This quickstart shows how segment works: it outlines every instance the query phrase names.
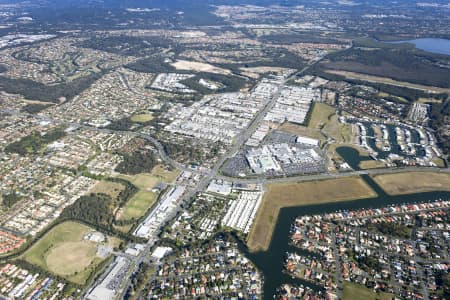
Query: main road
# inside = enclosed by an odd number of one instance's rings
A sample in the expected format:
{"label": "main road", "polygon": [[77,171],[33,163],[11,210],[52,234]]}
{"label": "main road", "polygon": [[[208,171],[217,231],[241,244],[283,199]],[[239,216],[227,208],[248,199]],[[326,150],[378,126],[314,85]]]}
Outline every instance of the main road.
{"label": "main road", "polygon": [[336,173],[323,173],[304,175],[270,178],[264,177],[242,178],[219,175],[215,178],[234,183],[249,184],[253,184],[257,183],[264,184],[277,183],[298,182],[331,179],[348,177],[366,175],[371,175],[392,174],[410,172],[427,172],[450,173],[450,168],[426,167],[391,167],[387,168],[383,168],[351,171]]}
{"label": "main road", "polygon": [[[206,189],[211,180],[216,179],[221,179],[237,183],[273,183],[307,181],[372,174],[394,173],[427,170],[450,173],[450,169],[426,168],[401,168],[375,169],[359,171],[353,171],[341,173],[328,173],[288,177],[274,178],[257,177],[253,178],[236,178],[220,175],[219,171],[225,161],[232,157],[238,151],[254,132],[267,113],[273,108],[286,82],[292,77],[302,73],[319,61],[315,61],[299,71],[279,82],[277,89],[261,110],[255,116],[249,125],[245,130],[235,137],[234,143],[230,147],[216,162],[211,169],[194,170],[183,165],[170,158],[163,146],[157,139],[148,134],[137,132],[109,130],[72,122],[65,122],[61,120],[55,120],[45,116],[25,114],[14,110],[0,110],[0,112],[16,115],[22,115],[31,116],[40,120],[53,122],[55,124],[79,127],[100,132],[130,135],[143,138],[149,141],[156,149],[161,159],[170,165],[182,171],[187,171],[202,175],[202,177],[195,187],[188,190],[183,197],[178,207],[167,219],[174,218],[181,209],[181,205],[190,203],[196,194]],[[137,271],[141,263],[149,260],[150,251],[159,238],[155,235],[150,238],[143,251],[136,257],[130,259],[130,267],[126,275],[131,274]],[[125,276],[122,286],[121,296],[122,297],[131,284],[131,276]],[[92,287],[100,283],[98,279]],[[103,279],[105,274],[99,278]]]}
{"label": "main road", "polygon": [[[274,105],[281,91],[287,80],[288,80],[293,76],[291,76],[279,82],[277,89],[273,94],[269,100],[264,106],[256,115],[248,127],[236,137],[234,142],[230,148],[217,160],[213,167],[203,174],[204,175],[194,188],[188,191],[183,197],[177,210],[181,210],[181,204],[189,204],[197,193],[206,189],[211,180],[218,177],[219,170],[225,161],[233,156],[243,145],[256,129],[261,121],[267,113]],[[132,265],[134,269],[133,273],[137,271],[140,263],[147,260],[151,249],[157,240],[156,235],[154,238],[150,238],[144,250],[133,262]],[[131,277],[126,277],[123,285],[122,296],[131,285]],[[309,67],[306,67],[299,72],[303,72]]]}

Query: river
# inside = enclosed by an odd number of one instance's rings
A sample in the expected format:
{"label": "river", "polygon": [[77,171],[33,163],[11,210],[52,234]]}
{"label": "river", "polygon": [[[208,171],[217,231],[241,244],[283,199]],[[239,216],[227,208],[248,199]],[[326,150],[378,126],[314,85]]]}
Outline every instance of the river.
{"label": "river", "polygon": [[302,253],[299,249],[289,245],[290,241],[290,228],[296,217],[303,215],[320,214],[342,210],[356,210],[366,208],[377,208],[397,204],[426,202],[431,200],[444,199],[450,199],[450,192],[435,192],[417,193],[408,195],[392,196],[386,194],[367,174],[361,177],[377,192],[378,196],[374,198],[364,199],[335,203],[293,207],[281,209],[279,216],[270,245],[267,251],[262,252],[250,253],[244,245],[240,243],[240,248],[245,254],[257,267],[264,274],[264,282],[263,291],[264,299],[272,299],[278,287],[285,283],[302,284],[316,290],[320,287],[311,284],[299,279],[295,279],[283,273],[284,260],[286,256],[286,252],[293,252]]}
{"label": "river", "polygon": [[446,39],[434,38],[419,38],[417,39],[407,40],[401,41],[387,42],[390,43],[396,43],[394,44],[403,43],[409,43],[414,44],[416,48],[426,51],[439,54],[450,55],[450,40]]}

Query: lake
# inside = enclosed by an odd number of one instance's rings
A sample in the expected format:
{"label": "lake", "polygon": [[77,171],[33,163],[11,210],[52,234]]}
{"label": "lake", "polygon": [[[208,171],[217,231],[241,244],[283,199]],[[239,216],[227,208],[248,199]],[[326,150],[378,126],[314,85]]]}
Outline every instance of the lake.
{"label": "lake", "polygon": [[270,246],[267,251],[254,253],[249,253],[246,247],[240,242],[240,249],[256,266],[264,274],[264,284],[263,291],[264,299],[271,299],[275,293],[277,288],[283,284],[288,283],[307,286],[317,290],[319,287],[311,284],[299,279],[295,279],[283,273],[283,266],[286,252],[301,252],[296,248],[289,245],[290,240],[289,231],[296,217],[303,215],[320,214],[342,210],[356,210],[364,208],[377,208],[395,204],[426,202],[441,199],[450,199],[450,192],[432,192],[395,196],[390,196],[385,193],[379,187],[368,175],[363,176],[363,178],[379,195],[375,198],[363,199],[359,200],[318,205],[301,206],[281,209]]}
{"label": "lake", "polygon": [[403,43],[410,43],[414,44],[416,48],[426,51],[435,53],[439,54],[450,55],[450,40],[445,39],[433,38],[421,38],[417,39],[400,41],[388,42],[386,43],[396,43],[394,44]]}

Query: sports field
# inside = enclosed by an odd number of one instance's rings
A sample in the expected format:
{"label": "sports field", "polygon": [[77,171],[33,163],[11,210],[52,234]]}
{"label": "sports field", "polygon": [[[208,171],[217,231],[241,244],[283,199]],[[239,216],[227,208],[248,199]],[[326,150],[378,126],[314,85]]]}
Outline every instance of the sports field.
{"label": "sports field", "polygon": [[131,117],[131,120],[134,122],[143,123],[151,121],[153,119],[153,115],[149,113],[145,113],[147,114],[138,114]]}
{"label": "sports field", "polygon": [[140,189],[127,203],[123,208],[123,210],[119,218],[125,220],[129,220],[133,218],[137,219],[138,218],[145,214],[148,209],[156,200],[158,194],[151,190],[159,183],[170,183],[175,180],[179,173],[178,171],[169,171],[160,166],[156,166],[151,173],[144,173],[132,176],[130,175],[120,175],[119,177],[130,181],[134,185]]}
{"label": "sports field", "polygon": [[121,178],[128,180],[134,185],[140,189],[126,204],[123,208],[122,212],[119,216],[119,219],[125,220],[129,220],[133,218],[138,218],[144,214],[147,210],[154,202],[156,198],[157,194],[151,191],[160,181],[157,177],[147,173],[135,175],[120,175],[120,179]]}
{"label": "sports field", "polygon": [[96,256],[98,243],[83,240],[84,235],[93,230],[89,227],[75,222],[65,222],[55,227],[24,253],[22,258],[29,262],[75,283],[83,285],[97,266],[103,260]]}
{"label": "sports field", "polygon": [[265,250],[269,247],[275,225],[281,208],[287,207],[328,203],[375,197],[376,193],[359,177],[348,177],[335,179],[294,183],[288,183],[272,184],[268,185],[261,205],[259,209],[253,226],[247,241],[247,245],[251,251]]}

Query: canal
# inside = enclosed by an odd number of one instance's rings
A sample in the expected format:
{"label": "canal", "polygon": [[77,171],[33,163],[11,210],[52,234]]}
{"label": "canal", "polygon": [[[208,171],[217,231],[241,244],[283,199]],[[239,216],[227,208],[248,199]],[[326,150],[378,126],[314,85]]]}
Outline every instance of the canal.
{"label": "canal", "polygon": [[281,209],[279,216],[270,245],[267,251],[262,252],[250,253],[244,245],[240,243],[240,248],[245,254],[257,267],[264,274],[264,282],[263,291],[264,299],[271,299],[280,285],[288,283],[291,284],[308,286],[316,290],[321,288],[299,279],[295,279],[283,272],[283,266],[286,252],[290,252],[305,253],[298,249],[289,245],[290,241],[289,236],[290,228],[296,217],[303,215],[320,214],[331,212],[346,210],[353,210],[382,207],[397,204],[425,202],[440,199],[450,199],[450,192],[435,192],[417,193],[408,195],[392,196],[385,193],[368,175],[362,177],[379,195],[374,198],[356,200],[344,202],[315,205],[293,207]]}

